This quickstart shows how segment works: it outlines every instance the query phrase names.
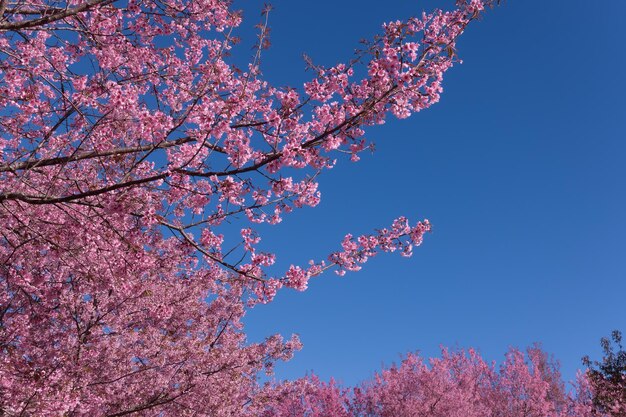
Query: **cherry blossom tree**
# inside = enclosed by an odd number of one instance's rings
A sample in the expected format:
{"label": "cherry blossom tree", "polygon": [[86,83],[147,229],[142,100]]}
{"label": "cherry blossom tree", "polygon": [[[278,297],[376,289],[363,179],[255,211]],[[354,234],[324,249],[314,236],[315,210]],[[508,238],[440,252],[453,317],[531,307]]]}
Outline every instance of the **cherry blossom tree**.
{"label": "cherry blossom tree", "polygon": [[558,366],[536,345],[525,352],[513,349],[508,352],[500,367],[485,362],[474,350],[450,352],[444,349],[440,358],[431,359],[428,363],[416,354],[408,354],[400,365],[395,365],[376,374],[374,378],[351,390],[341,388],[335,382],[325,383],[315,376],[267,388],[267,397],[276,398],[274,402],[264,401],[265,397],[259,396],[257,402],[265,414],[251,407],[258,415],[284,417],[496,417],[591,417],[592,406],[589,381],[582,373],[572,393],[567,391],[558,370]]}
{"label": "cherry blossom tree", "polygon": [[[246,68],[238,68],[230,57],[236,49],[235,31],[243,20],[228,0],[0,0],[0,361],[0,416],[240,415],[261,391],[255,379],[260,371],[270,372],[275,361],[289,359],[301,345],[295,336],[285,341],[277,334],[260,343],[247,343],[241,320],[247,308],[270,301],[282,286],[304,291],[310,278],[332,268],[339,274],[356,270],[377,252],[399,252],[408,257],[430,227],[427,220],[411,224],[404,217],[371,235],[346,237],[328,258],[277,271],[274,253],[259,250],[258,223],[275,224],[295,209],[320,203],[316,177],[347,153],[354,162],[368,145],[363,138],[365,127],[384,123],[389,114],[402,119],[439,101],[443,74],[456,62],[455,40],[490,2],[481,0],[458,0],[455,10],[437,11],[401,22],[391,22],[350,61],[327,68],[308,62],[314,76],[299,88],[275,88],[262,78],[260,56],[268,44],[267,8],[254,55]],[[237,226],[238,234],[225,236],[223,222]]]}

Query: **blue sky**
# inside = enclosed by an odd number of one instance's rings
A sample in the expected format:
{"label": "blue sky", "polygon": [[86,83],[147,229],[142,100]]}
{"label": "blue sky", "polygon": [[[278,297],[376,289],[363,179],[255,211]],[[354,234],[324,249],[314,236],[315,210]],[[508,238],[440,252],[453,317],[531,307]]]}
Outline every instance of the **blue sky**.
{"label": "blue sky", "polygon": [[[463,63],[448,72],[441,103],[405,121],[391,120],[385,125],[367,130],[367,137],[375,142],[378,150],[355,164],[346,161],[321,177],[322,202],[317,208],[298,210],[264,236],[263,245],[274,250],[285,265],[321,258],[335,249],[346,232],[363,233],[388,225],[398,215],[430,219],[435,229],[409,260],[394,254],[374,258],[360,271],[341,278],[329,273],[312,281],[308,292],[282,291],[273,303],[255,308],[246,318],[251,341],[275,332],[300,334],[305,348],[291,361],[277,367],[277,378],[296,378],[312,370],[325,379],[331,376],[352,385],[409,351],[420,351],[426,356],[437,355],[440,345],[478,348],[487,359],[500,360],[509,346],[525,347],[537,341],[560,361],[565,378],[572,379],[583,355],[600,356],[599,339],[614,329],[626,330],[626,236],[626,53],[626,1],[596,2],[578,0],[509,0],[468,29],[458,46]],[[299,85],[308,78],[301,56],[305,52],[319,63],[329,65],[349,59],[360,38],[370,38],[384,21],[408,17],[436,7],[450,7],[453,1],[363,0],[318,0],[314,2],[275,0],[270,20],[273,46],[263,54],[263,74],[276,85]],[[258,9],[246,8],[244,26],[252,26],[259,20]]]}

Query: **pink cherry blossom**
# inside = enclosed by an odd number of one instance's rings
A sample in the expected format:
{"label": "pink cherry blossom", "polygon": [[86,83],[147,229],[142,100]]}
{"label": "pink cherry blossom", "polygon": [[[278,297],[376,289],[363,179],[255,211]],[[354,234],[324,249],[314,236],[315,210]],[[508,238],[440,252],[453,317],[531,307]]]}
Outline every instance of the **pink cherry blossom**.
{"label": "pink cherry blossom", "polygon": [[[428,221],[409,223],[404,217],[370,235],[345,237],[338,252],[304,266],[290,265],[262,247],[259,223],[276,224],[298,208],[320,204],[317,176],[348,154],[354,162],[371,145],[364,137],[366,127],[384,123],[389,114],[403,119],[438,102],[444,73],[456,62],[455,47],[457,39],[489,1],[458,1],[456,8],[384,25],[382,34],[370,41],[354,60],[326,68],[308,62],[314,74],[302,87],[277,87],[262,78],[260,56],[269,43],[267,18],[260,24],[258,48],[248,66],[239,69],[230,57],[238,43],[232,32],[242,23],[242,14],[227,0],[130,0],[124,3],[108,0],[0,1],[0,288],[0,415],[21,416],[231,416],[240,415],[264,394],[256,375],[272,371],[274,362],[289,359],[301,346],[296,336],[284,341],[278,334],[256,343],[247,340],[242,320],[248,308],[271,301],[283,286],[304,291],[312,278],[331,268],[341,274],[359,269],[371,257],[383,251],[409,255],[430,228]],[[323,390],[325,414],[342,415],[341,395],[332,384]]]}

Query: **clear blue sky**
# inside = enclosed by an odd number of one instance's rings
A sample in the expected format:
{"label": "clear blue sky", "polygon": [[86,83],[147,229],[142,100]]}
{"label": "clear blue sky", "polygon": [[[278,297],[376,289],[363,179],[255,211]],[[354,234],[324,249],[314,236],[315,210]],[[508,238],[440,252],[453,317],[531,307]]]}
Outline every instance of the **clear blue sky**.
{"label": "clear blue sky", "polygon": [[[449,71],[440,104],[407,120],[395,121],[369,130],[367,136],[377,144],[377,152],[356,164],[345,162],[321,177],[322,202],[318,208],[297,211],[263,238],[264,247],[275,249],[282,263],[304,263],[336,249],[345,232],[366,233],[400,215],[430,219],[435,228],[410,260],[393,254],[374,258],[362,271],[340,278],[330,274],[314,279],[307,292],[283,291],[272,304],[255,308],[246,319],[252,341],[272,333],[299,333],[305,345],[292,361],[277,368],[277,378],[296,378],[312,370],[324,378],[333,376],[347,384],[355,384],[408,351],[420,350],[425,356],[438,355],[438,345],[476,347],[489,359],[500,360],[509,346],[525,347],[537,340],[560,360],[565,378],[572,379],[583,355],[600,356],[599,339],[614,329],[626,329],[626,49],[626,2],[619,0],[597,2],[578,0],[509,0],[467,30],[458,47],[464,63]],[[276,1],[270,17],[273,47],[264,53],[264,74],[276,85],[300,85],[307,77],[301,55],[304,51],[318,63],[330,65],[348,59],[361,38],[371,37],[384,21],[416,15],[437,6],[449,8],[453,1],[367,0]],[[257,9],[247,9],[244,24],[251,27],[259,18]]]}

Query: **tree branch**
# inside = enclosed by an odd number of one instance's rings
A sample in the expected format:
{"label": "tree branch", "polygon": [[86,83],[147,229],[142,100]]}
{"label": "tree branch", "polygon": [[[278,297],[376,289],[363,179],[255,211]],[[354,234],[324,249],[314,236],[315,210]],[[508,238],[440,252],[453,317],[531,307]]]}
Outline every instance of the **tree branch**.
{"label": "tree branch", "polygon": [[104,6],[112,3],[117,0],[92,0],[74,8],[70,8],[54,14],[35,19],[17,22],[0,24],[0,30],[14,30],[25,29],[40,26],[60,20],[89,10],[97,6]]}

